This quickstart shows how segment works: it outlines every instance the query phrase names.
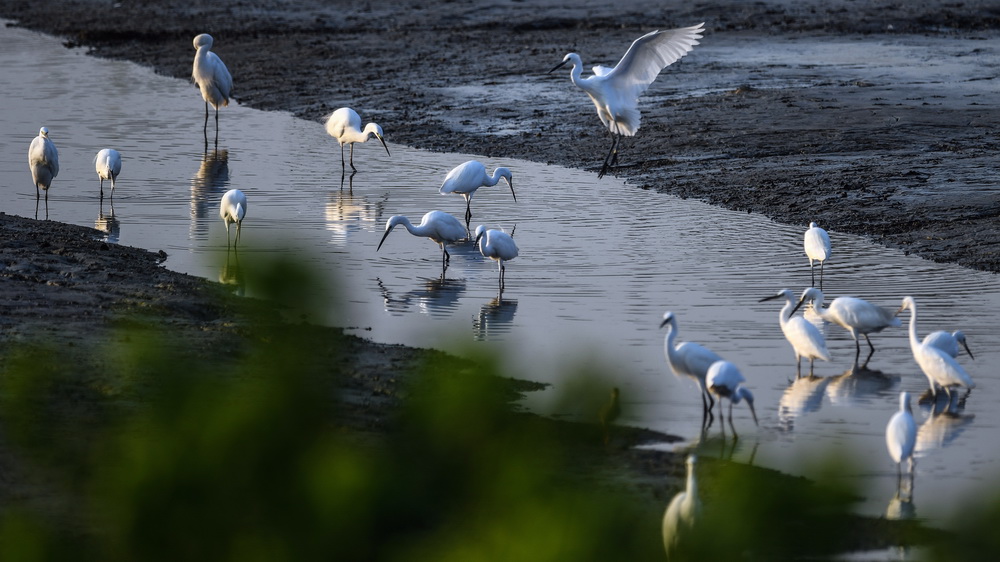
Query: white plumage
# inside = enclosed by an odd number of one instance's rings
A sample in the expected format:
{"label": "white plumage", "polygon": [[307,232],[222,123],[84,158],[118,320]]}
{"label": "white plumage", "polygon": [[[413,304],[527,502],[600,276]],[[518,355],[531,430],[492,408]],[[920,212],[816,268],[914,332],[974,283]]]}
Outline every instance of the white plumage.
{"label": "white plumage", "polygon": [[781,298],[785,298],[785,304],[779,314],[779,324],[786,339],[792,346],[795,353],[797,365],[797,374],[801,376],[801,358],[806,357],[809,361],[809,375],[813,374],[814,359],[831,360],[827,349],[824,336],[816,326],[801,316],[792,316],[792,311],[796,304],[794,294],[789,289],[783,289],[774,296],[763,298],[760,302]]}
{"label": "white plumage", "polygon": [[41,127],[38,135],[29,143],[28,160],[33,182],[36,187],[36,198],[40,196],[40,190],[46,192],[46,202],[51,181],[58,175],[59,167],[58,152],[55,145],[48,137],[49,132],[47,127]]}
{"label": "white plumage", "polygon": [[708,390],[719,398],[720,417],[724,417],[722,413],[722,399],[726,398],[730,400],[729,413],[730,426],[736,434],[732,416],[733,405],[745,400],[751,411],[755,424],[759,425],[755,411],[753,393],[743,385],[745,378],[734,363],[722,360],[714,363],[710,366],[706,376],[706,383]]}
{"label": "white plumage", "polygon": [[95,158],[95,168],[100,180],[100,194],[103,199],[103,181],[110,180],[112,184],[111,196],[112,198],[116,184],[116,180],[121,170],[122,164],[121,154],[117,150],[106,148],[99,151]]}
{"label": "white plumage", "polygon": [[916,443],[917,431],[910,404],[910,397],[908,392],[900,392],[900,409],[890,419],[886,427],[886,442],[889,455],[897,465],[897,474],[902,475],[902,462],[909,461],[908,472],[913,472],[913,454]]}
{"label": "white plumage", "polygon": [[932,345],[925,344],[918,339],[916,328],[917,314],[915,301],[912,297],[908,296],[903,298],[899,311],[910,310],[911,315],[909,323],[909,341],[914,358],[928,379],[932,392],[936,396],[937,386],[942,387],[950,398],[952,387],[959,386],[971,389],[976,387],[968,373],[960,366],[955,358],[941,349]]}
{"label": "white plumage", "polygon": [[207,124],[209,113],[209,103],[215,110],[216,134],[218,136],[218,111],[220,106],[228,106],[233,84],[231,75],[221,58],[211,51],[214,41],[213,37],[208,34],[199,34],[192,40],[196,53],[193,64],[192,78],[199,88],[206,105],[204,128],[207,134]]}
{"label": "white plumage", "polygon": [[403,225],[409,233],[415,236],[429,238],[440,246],[442,250],[442,261],[443,269],[447,267],[450,256],[446,248],[447,244],[452,244],[466,237],[467,231],[460,221],[451,215],[441,211],[435,210],[427,213],[423,216],[420,224],[415,226],[404,215],[396,215],[389,218],[386,225],[384,234],[377,248],[377,252],[391,231],[398,225]]}
{"label": "white plumage", "polygon": [[838,297],[831,302],[828,308],[823,308],[824,296],[821,290],[811,287],[804,291],[792,314],[806,302],[812,301],[814,309],[819,316],[825,321],[839,325],[848,331],[856,343],[856,361],[860,353],[860,346],[859,335],[864,336],[873,354],[875,350],[867,334],[879,332],[888,327],[894,327],[902,325],[896,315],[896,311],[872,304],[862,299],[851,297]]}
{"label": "white plumage", "polygon": [[244,193],[238,189],[231,189],[224,194],[221,201],[220,208],[220,216],[225,222],[227,233],[227,245],[229,244],[230,238],[230,225],[235,223],[237,230],[234,245],[238,244],[240,238],[242,221],[245,217],[247,210],[247,199]]}
{"label": "white plumage", "polygon": [[389,156],[391,156],[384,140],[384,135],[382,127],[375,123],[368,123],[362,130],[361,125],[362,121],[360,115],[353,109],[346,107],[342,107],[333,112],[326,121],[325,126],[327,133],[336,139],[341,147],[342,157],[342,170],[346,169],[344,154],[344,144],[350,144],[350,153],[349,162],[352,170],[356,171],[353,161],[353,151],[355,143],[364,143],[373,136],[379,140]]}
{"label": "white plumage", "polygon": [[689,455],[686,462],[687,469],[686,486],[684,490],[676,494],[669,503],[664,515],[662,525],[662,537],[665,550],[669,557],[683,537],[683,533],[690,532],[698,517],[701,509],[701,503],[698,497],[697,481],[695,474],[696,456]]}
{"label": "white plumage", "polygon": [[488,174],[485,165],[475,160],[470,160],[452,169],[446,176],[439,190],[440,195],[456,193],[460,195],[465,199],[467,206],[465,218],[467,229],[472,216],[470,206],[472,197],[480,187],[491,187],[497,185],[502,178],[509,186],[515,202],[516,198],[512,184],[512,173],[507,167],[496,167],[492,175]]}
{"label": "white plumage", "polygon": [[811,285],[815,287],[814,261],[819,261],[821,268],[821,274],[820,289],[822,289],[823,283],[823,270],[825,263],[829,256],[831,251],[831,245],[828,233],[812,221],[804,235],[804,249],[807,256],[809,258],[812,281]]}
{"label": "white plumage", "polygon": [[697,383],[702,396],[704,414],[709,414],[714,404],[714,400],[708,392],[706,384],[706,376],[710,366],[714,363],[723,359],[718,355],[697,343],[689,342],[682,342],[674,346],[678,333],[678,328],[675,316],[672,312],[668,311],[664,313],[660,328],[667,326],[667,333],[664,339],[664,355],[675,376],[684,376],[692,379]]}
{"label": "white plumage", "polygon": [[974,356],[968,346],[965,334],[960,330],[952,332],[940,331],[931,332],[923,340],[923,344],[932,346],[940,349],[956,359],[960,352],[959,344],[961,345],[973,360]]}
{"label": "white plumage", "polygon": [[479,224],[475,231],[475,244],[478,244],[481,255],[499,263],[499,286],[502,290],[505,285],[505,262],[517,258],[519,250],[512,236],[500,230],[492,229],[487,230],[485,226]]}

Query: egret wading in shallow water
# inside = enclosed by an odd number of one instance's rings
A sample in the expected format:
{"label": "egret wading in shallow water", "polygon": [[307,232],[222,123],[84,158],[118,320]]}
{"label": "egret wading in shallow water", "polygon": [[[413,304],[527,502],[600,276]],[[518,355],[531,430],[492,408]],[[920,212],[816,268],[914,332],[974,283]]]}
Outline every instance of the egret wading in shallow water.
{"label": "egret wading in shallow water", "polygon": [[517,257],[519,251],[512,236],[500,230],[492,229],[487,230],[485,226],[479,224],[475,231],[475,243],[479,246],[480,252],[483,256],[499,263],[499,287],[501,292],[505,286],[505,262]]}
{"label": "egret wading in shallow water", "polygon": [[208,34],[199,34],[192,40],[196,53],[193,64],[192,78],[200,90],[205,103],[205,113],[204,130],[207,143],[207,125],[209,114],[209,103],[215,109],[216,143],[218,139],[218,111],[220,106],[228,106],[232,89],[232,77],[223,61],[211,49],[215,40]]}
{"label": "egret wading in shallow water", "polygon": [[689,532],[697,520],[701,509],[701,503],[698,497],[697,483],[695,475],[696,456],[689,455],[686,462],[687,470],[686,486],[684,490],[676,494],[670,502],[664,514],[662,526],[662,536],[664,547],[668,556],[677,548],[678,543],[683,542],[683,534]]}
{"label": "egret wading in shallow water", "polygon": [[785,304],[779,314],[779,321],[781,329],[786,339],[792,346],[795,352],[797,367],[797,376],[801,376],[801,361],[803,357],[809,359],[809,375],[813,375],[814,359],[820,359],[827,361],[831,360],[827,349],[824,336],[816,326],[801,316],[792,316],[792,311],[796,303],[794,295],[789,289],[783,289],[775,295],[763,298],[758,302],[763,302],[781,298],[785,299]]}
{"label": "egret wading in shallow water", "polygon": [[450,258],[446,245],[454,243],[466,237],[467,231],[460,221],[451,215],[441,211],[435,210],[427,213],[423,216],[420,225],[414,226],[406,216],[400,215],[391,216],[387,222],[384,234],[377,248],[379,250],[391,231],[398,225],[403,225],[409,233],[415,236],[429,238],[440,246],[442,250],[442,272],[446,269]]}
{"label": "egret wading in shallow water", "polygon": [[648,33],[635,40],[622,58],[614,68],[599,66],[593,67],[593,76],[582,78],[583,62],[577,53],[566,54],[563,61],[549,71],[553,71],[568,63],[572,63],[571,79],[574,84],[584,90],[596,106],[599,118],[612,135],[612,145],[597,177],[603,177],[617,162],[619,142],[622,136],[634,136],[639,128],[641,115],[638,109],[638,98],[649,86],[663,69],[687,54],[698,42],[704,29],[704,23],[689,27]]}
{"label": "egret wading in shallow water", "polygon": [[909,310],[911,314],[909,324],[909,341],[914,358],[929,381],[932,393],[936,398],[938,386],[943,387],[950,400],[952,387],[961,386],[970,389],[976,386],[969,375],[950,354],[937,347],[922,342],[918,339],[916,328],[917,314],[915,301],[912,297],[908,296],[903,298],[899,311]]}
{"label": "egret wading in shallow water", "polygon": [[706,384],[709,391],[718,397],[720,416],[724,424],[724,416],[722,408],[722,400],[725,398],[730,400],[729,413],[729,423],[736,438],[736,432],[733,420],[733,405],[745,400],[749,407],[756,425],[759,425],[754,406],[754,397],[750,390],[743,386],[745,379],[735,364],[723,360],[713,363],[706,374]]}
{"label": "egret wading in shallow water", "polygon": [[908,392],[900,392],[900,408],[890,419],[886,427],[886,442],[889,455],[897,465],[897,490],[899,487],[902,476],[902,462],[908,462],[908,473],[912,477],[914,465],[913,455],[917,437],[917,428],[912,413],[910,402],[910,396]]}
{"label": "egret wading in shallow water", "polygon": [[100,180],[100,197],[103,198],[103,181],[110,180],[112,185],[111,196],[113,198],[116,180],[121,170],[122,162],[121,156],[118,150],[105,148],[99,151],[95,158],[95,168]]}
{"label": "egret wading in shallow water", "polygon": [[860,347],[859,334],[864,336],[870,348],[869,360],[875,349],[867,334],[879,332],[888,327],[897,327],[901,325],[900,321],[896,316],[899,312],[872,304],[862,299],[851,297],[838,297],[831,302],[828,308],[823,308],[824,296],[821,290],[811,287],[804,291],[792,314],[806,302],[811,301],[816,312],[824,321],[839,325],[848,331],[856,343],[856,352],[855,361],[856,365],[860,356]]}
{"label": "egret wading in shallow water", "polygon": [[40,192],[45,191],[47,200],[49,188],[53,179],[58,175],[59,169],[58,152],[54,144],[48,137],[49,132],[47,127],[41,127],[38,135],[30,143],[28,154],[28,160],[33,182],[36,188],[36,199],[40,198]]}
{"label": "egret wading in shallow water", "polygon": [[221,201],[220,210],[220,216],[225,222],[227,233],[227,248],[230,244],[230,224],[236,223],[236,231],[235,242],[231,242],[234,248],[238,243],[240,238],[242,221],[245,217],[247,209],[247,201],[246,197],[242,191],[238,189],[231,189],[224,194]]}
{"label": "egret wading in shallow water", "polygon": [[512,185],[512,173],[507,167],[496,167],[492,175],[488,174],[485,165],[475,160],[470,160],[454,168],[448,173],[439,190],[439,194],[446,194],[457,193],[465,199],[467,206],[465,217],[467,229],[471,220],[471,200],[476,191],[481,187],[487,186],[491,187],[497,185],[502,178],[507,182],[516,203],[516,197]]}
{"label": "egret wading in shallow water", "polygon": [[945,331],[936,331],[929,334],[923,339],[923,344],[932,346],[940,349],[955,359],[960,353],[959,345],[961,345],[973,360],[974,356],[968,346],[964,332],[959,330],[950,333]]}
{"label": "egret wading in shallow water", "polygon": [[701,393],[703,404],[703,426],[708,418],[712,416],[711,411],[714,404],[714,400],[708,391],[706,384],[706,375],[711,365],[723,359],[718,355],[697,343],[689,342],[684,342],[674,345],[678,332],[677,322],[673,312],[667,311],[659,328],[668,327],[667,333],[664,339],[664,351],[667,362],[675,376],[685,376],[695,380]]}
{"label": "egret wading in shallow water", "polygon": [[342,165],[342,172],[346,170],[344,155],[344,144],[350,144],[350,166],[353,171],[357,170],[353,163],[353,151],[355,143],[364,143],[373,136],[379,140],[389,156],[391,156],[384,140],[384,134],[382,128],[377,123],[368,123],[362,131],[361,125],[362,121],[358,113],[351,108],[343,107],[333,112],[326,121],[325,128],[328,134],[335,138],[341,147]]}
{"label": "egret wading in shallow water", "polygon": [[808,229],[804,235],[804,249],[810,263],[811,279],[811,286],[815,287],[814,261],[819,261],[821,269],[821,276],[819,288],[822,289],[823,285],[823,273],[824,265],[830,254],[831,250],[831,246],[828,233],[823,229],[817,226],[816,222],[811,222]]}

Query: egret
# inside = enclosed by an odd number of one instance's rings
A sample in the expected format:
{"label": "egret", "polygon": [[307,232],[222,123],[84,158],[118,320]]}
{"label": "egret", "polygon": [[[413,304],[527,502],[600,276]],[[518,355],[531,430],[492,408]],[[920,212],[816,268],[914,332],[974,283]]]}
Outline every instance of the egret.
{"label": "egret", "polygon": [[53,179],[57,176],[59,171],[58,152],[53,142],[48,138],[49,130],[43,126],[36,137],[30,143],[28,154],[28,160],[33,182],[36,187],[36,199],[40,198],[40,191],[45,191],[47,203],[48,191]]}
{"label": "egret", "polygon": [[597,177],[603,177],[609,168],[617,162],[618,145],[622,136],[634,136],[639,128],[641,115],[638,109],[638,98],[650,85],[664,68],[687,54],[698,42],[704,29],[704,23],[689,27],[648,33],[635,40],[622,58],[614,68],[595,66],[593,76],[582,78],[583,62],[577,53],[568,53],[559,64],[552,68],[549,73],[571,62],[571,81],[586,93],[595,104],[599,118],[612,135],[612,146]]}
{"label": "egret", "polygon": [[720,360],[711,365],[706,376],[706,383],[708,390],[719,398],[720,412],[720,418],[724,418],[722,411],[722,398],[728,398],[730,402],[729,411],[729,422],[735,436],[736,432],[733,422],[732,406],[745,399],[753,416],[755,424],[759,425],[754,406],[754,397],[750,390],[743,386],[745,379],[737,367],[731,362]]}
{"label": "egret", "polygon": [[470,206],[472,197],[480,187],[497,185],[501,178],[507,182],[515,202],[516,198],[512,185],[512,173],[507,167],[496,167],[491,177],[487,172],[486,168],[480,161],[470,160],[454,168],[448,173],[439,190],[439,194],[446,194],[457,193],[465,199],[467,206],[465,218],[467,229],[472,216]]}
{"label": "egret", "polygon": [[856,343],[855,364],[860,356],[860,347],[859,334],[864,336],[870,348],[869,359],[875,350],[867,334],[879,332],[888,327],[896,327],[901,325],[900,321],[896,316],[898,312],[872,304],[862,299],[851,297],[838,297],[831,302],[828,308],[823,308],[824,296],[821,290],[811,287],[804,291],[792,314],[807,301],[812,301],[815,312],[825,321],[839,325],[848,331]]}
{"label": "egret", "polygon": [[232,89],[232,76],[224,63],[218,55],[211,51],[214,41],[211,35],[203,33],[198,35],[192,40],[196,53],[193,64],[192,77],[198,87],[205,102],[205,114],[204,129],[207,143],[207,125],[209,114],[209,103],[215,110],[216,140],[218,139],[218,111],[220,106],[228,106]]}
{"label": "egret", "polygon": [[487,230],[485,226],[479,224],[475,231],[475,243],[479,246],[480,252],[483,256],[499,263],[499,289],[503,289],[505,285],[505,261],[512,260],[518,256],[519,250],[514,241],[512,236],[500,230],[492,229]]}
{"label": "egret", "polygon": [[912,297],[908,296],[903,298],[899,311],[910,310],[909,333],[910,346],[913,356],[930,383],[932,394],[936,398],[936,386],[941,386],[951,400],[951,386],[961,386],[970,389],[976,386],[969,375],[950,354],[937,347],[923,343],[917,337],[916,328],[917,314],[915,301]]}
{"label": "egret", "polygon": [[610,434],[610,427],[613,423],[620,415],[621,411],[620,402],[620,392],[618,387],[613,387],[608,402],[603,405],[599,413],[599,420],[603,430],[604,440],[604,444],[608,445]]}
{"label": "egret", "polygon": [[112,182],[111,198],[113,195],[117,178],[121,170],[122,163],[121,156],[118,150],[105,148],[99,151],[95,158],[95,168],[100,180],[100,192],[102,200],[103,198],[103,181],[108,180]]}
{"label": "egret", "polygon": [[961,345],[973,360],[974,356],[968,346],[964,333],[960,330],[949,333],[945,331],[936,331],[929,334],[923,339],[923,344],[936,347],[944,351],[953,358],[957,358],[960,352],[959,344]]}
{"label": "egret", "polygon": [[675,376],[684,376],[694,379],[701,392],[703,404],[703,422],[706,416],[711,416],[711,410],[714,405],[714,400],[708,392],[706,384],[706,377],[709,367],[714,363],[721,360],[721,357],[699,344],[691,342],[683,342],[673,345],[678,333],[677,320],[672,312],[668,311],[663,314],[663,320],[660,327],[668,326],[668,330],[664,340],[664,350],[666,359]]}
{"label": "egret", "polygon": [[224,220],[227,231],[227,248],[230,240],[230,224],[236,223],[237,232],[233,246],[239,243],[242,221],[245,217],[247,209],[247,201],[246,197],[242,191],[238,189],[230,189],[224,195],[221,201],[220,210],[220,216]]}
{"label": "egret", "polygon": [[328,134],[335,138],[341,147],[342,155],[342,171],[346,169],[344,157],[344,144],[350,144],[350,165],[352,170],[356,171],[353,161],[353,151],[355,143],[364,143],[374,135],[381,143],[389,156],[391,156],[386,145],[382,128],[377,123],[368,123],[362,131],[361,126],[362,121],[358,113],[349,107],[342,107],[333,112],[326,121],[325,127]]}
{"label": "egret", "polygon": [[445,212],[435,210],[427,213],[423,216],[420,225],[414,226],[406,216],[400,215],[391,216],[387,221],[384,234],[377,248],[377,252],[393,228],[399,225],[403,225],[409,233],[415,236],[429,238],[440,246],[442,250],[442,262],[443,268],[445,270],[450,259],[446,246],[464,238],[467,234],[467,230],[458,219]]}
{"label": "egret", "polygon": [[828,233],[814,222],[811,222],[804,236],[804,246],[805,252],[809,259],[812,280],[811,285],[815,287],[814,261],[819,261],[821,268],[821,274],[820,289],[822,289],[823,283],[823,271],[824,265],[830,254],[831,246]]}
{"label": "egret", "polygon": [[697,483],[694,470],[697,458],[693,455],[689,455],[686,462],[687,470],[686,488],[674,496],[670,502],[664,514],[662,526],[662,536],[665,549],[669,557],[682,539],[682,533],[689,532],[697,520],[701,509],[701,503],[698,497]]}
{"label": "egret", "polygon": [[915,448],[917,433],[917,428],[912,413],[909,392],[900,392],[900,409],[890,419],[886,427],[886,442],[888,450],[890,456],[897,465],[897,488],[902,477],[902,463],[908,460],[908,473],[912,476],[914,463],[913,454]]}
{"label": "egret", "polygon": [[792,317],[791,313],[796,303],[793,292],[787,289],[783,289],[775,295],[763,298],[759,302],[783,298],[785,299],[785,304],[779,314],[779,321],[781,329],[786,339],[793,347],[797,363],[797,375],[801,377],[801,358],[809,358],[809,374],[813,376],[814,359],[821,359],[828,362],[831,358],[826,346],[824,336],[816,326],[801,316]]}

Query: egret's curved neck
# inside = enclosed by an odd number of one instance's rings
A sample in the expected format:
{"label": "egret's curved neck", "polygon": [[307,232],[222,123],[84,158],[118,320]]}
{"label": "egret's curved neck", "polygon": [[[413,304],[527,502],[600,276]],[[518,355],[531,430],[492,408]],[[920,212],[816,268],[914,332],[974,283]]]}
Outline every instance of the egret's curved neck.
{"label": "egret's curved neck", "polygon": [[489,178],[488,182],[488,186],[494,186],[504,177],[502,170],[496,169],[498,170],[494,170],[493,175]]}
{"label": "egret's curved neck", "polygon": [[676,326],[674,320],[671,320],[667,326],[667,332],[664,339],[665,356],[668,362],[672,365],[675,363],[676,357],[676,351],[674,345],[677,333]]}
{"label": "egret's curved neck", "polygon": [[791,317],[791,313],[796,304],[792,298],[786,298],[786,302],[779,314],[779,321],[782,326],[787,324]]}
{"label": "egret's curved neck", "polygon": [[693,464],[689,464],[688,466],[686,488],[686,492],[689,498],[694,498],[697,493],[697,484]]}
{"label": "egret's curved neck", "polygon": [[581,81],[582,79],[582,68],[583,66],[582,61],[578,55],[574,53],[569,55],[572,66],[571,71],[571,81],[579,87],[585,88]]}
{"label": "egret's curved neck", "polygon": [[909,333],[909,338],[911,349],[916,349],[921,345],[917,335],[916,327],[917,315],[915,304],[910,303],[908,308],[910,309],[911,316],[909,321],[909,325],[908,329]]}

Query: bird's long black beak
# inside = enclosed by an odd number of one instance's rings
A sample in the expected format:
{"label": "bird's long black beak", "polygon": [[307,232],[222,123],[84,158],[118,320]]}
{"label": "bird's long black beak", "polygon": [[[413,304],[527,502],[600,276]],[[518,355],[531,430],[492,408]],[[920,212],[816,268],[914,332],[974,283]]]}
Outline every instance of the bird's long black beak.
{"label": "bird's long black beak", "polygon": [[376,251],[378,251],[391,231],[391,229],[387,229],[384,234],[378,246]]}
{"label": "bird's long black beak", "polygon": [[568,60],[564,60],[558,64],[548,71],[548,73],[550,73],[558,69],[564,65],[568,62],[570,62]]}
{"label": "bird's long black beak", "polygon": [[795,313],[802,305],[807,300],[804,298],[800,299],[796,305],[792,310],[789,316],[791,316],[795,314]]}
{"label": "bird's long black beak", "polygon": [[508,180],[507,182],[510,188],[514,200],[516,203],[516,196],[514,192],[514,189],[512,184],[512,180]]}
{"label": "bird's long black beak", "polygon": [[969,354],[970,358],[974,359],[974,357],[971,351],[968,346],[967,342],[963,340],[962,344],[967,353]]}
{"label": "bird's long black beak", "polygon": [[784,295],[778,294],[763,298],[758,301],[759,302],[764,302],[777,299],[782,297]]}
{"label": "bird's long black beak", "polygon": [[755,423],[755,425],[759,426],[758,418],[757,417],[755,411],[754,405],[752,401],[748,400],[747,403],[751,411],[753,419],[754,419]]}
{"label": "bird's long black beak", "polygon": [[381,143],[385,149],[387,153],[387,155],[391,156],[388,149],[386,144],[382,136],[377,134],[375,135]]}
{"label": "bird's long black beak", "polygon": [[479,244],[479,242],[485,232],[485,229],[484,231],[476,236],[473,244],[474,246]]}

